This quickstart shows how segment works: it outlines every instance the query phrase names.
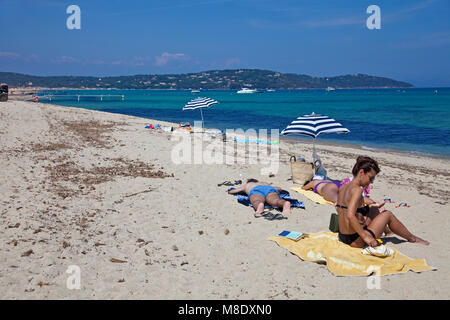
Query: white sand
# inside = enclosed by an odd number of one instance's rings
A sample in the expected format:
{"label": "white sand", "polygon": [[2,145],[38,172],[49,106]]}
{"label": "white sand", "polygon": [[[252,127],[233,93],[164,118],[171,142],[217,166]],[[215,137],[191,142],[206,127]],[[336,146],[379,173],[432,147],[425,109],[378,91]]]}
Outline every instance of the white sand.
{"label": "white sand", "polygon": [[[225,193],[228,187],[216,185],[226,180],[246,179],[252,177],[271,182],[288,190],[293,185],[290,179],[289,154],[311,157],[311,146],[281,142],[279,171],[271,178],[260,174],[261,165],[237,164],[210,165],[174,164],[171,159],[171,152],[176,143],[170,140],[171,134],[143,128],[150,120],[88,110],[12,101],[0,104],[0,212],[1,216],[0,241],[0,299],[306,299],[450,299],[449,235],[450,161],[391,152],[371,151],[335,145],[321,145],[316,148],[331,177],[338,179],[348,177],[357,155],[368,155],[378,160],[382,170],[375,182],[371,198],[380,199],[388,197],[397,202],[407,202],[411,208],[394,208],[393,204],[387,205],[413,233],[431,242],[430,247],[408,243],[389,244],[411,258],[422,258],[439,270],[382,277],[379,290],[368,290],[366,277],[335,277],[322,265],[303,261],[267,239],[283,230],[301,231],[310,233],[327,230],[332,207],[313,203],[291,190],[291,196],[305,202],[306,210],[294,209],[288,219],[271,221],[253,218],[253,210],[237,203],[235,197]],[[81,269],[81,290],[69,290],[65,284],[69,276],[66,271],[71,264]],[[110,262],[113,258],[127,262]],[[32,254],[21,256],[31,249]]]}

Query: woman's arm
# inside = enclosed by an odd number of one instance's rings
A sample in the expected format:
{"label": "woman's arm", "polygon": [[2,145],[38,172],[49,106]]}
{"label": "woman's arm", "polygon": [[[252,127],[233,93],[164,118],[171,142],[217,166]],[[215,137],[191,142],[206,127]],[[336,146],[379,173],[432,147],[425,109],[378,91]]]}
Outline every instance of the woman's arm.
{"label": "woman's arm", "polygon": [[376,202],[368,197],[363,197],[364,199],[364,204],[366,205],[370,205],[368,206],[375,204]]}
{"label": "woman's arm", "polygon": [[375,201],[373,200],[368,197],[364,197],[364,203],[365,205],[369,205],[370,208],[378,208],[380,213],[386,211],[386,210],[384,207],[384,206],[386,203],[384,200],[383,202]]}
{"label": "woman's arm", "polygon": [[301,188],[304,190],[309,190],[314,188],[314,182],[313,180],[309,182]]}
{"label": "woman's arm", "polygon": [[362,196],[362,190],[359,188],[354,188],[350,194],[350,200],[347,207],[348,207],[346,214],[346,216],[353,230],[358,233],[365,243],[371,246],[378,246],[377,240],[372,237],[370,233],[364,230],[362,226],[358,220],[356,216],[356,211],[358,207],[359,202]]}

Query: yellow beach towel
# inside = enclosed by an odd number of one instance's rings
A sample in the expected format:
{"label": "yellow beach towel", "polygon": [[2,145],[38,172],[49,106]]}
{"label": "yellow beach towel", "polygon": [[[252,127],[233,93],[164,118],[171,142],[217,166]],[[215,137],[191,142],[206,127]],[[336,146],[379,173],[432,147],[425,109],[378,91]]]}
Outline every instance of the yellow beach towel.
{"label": "yellow beach towel", "polygon": [[328,201],[326,200],[320,195],[316,193],[311,190],[304,190],[300,187],[293,187],[291,189],[303,195],[309,199],[317,203],[322,204],[328,204],[333,205],[333,202]]}
{"label": "yellow beach towel", "polygon": [[354,248],[339,241],[337,237],[337,233],[325,232],[318,232],[320,233],[310,234],[302,240],[296,241],[284,237],[274,236],[267,240],[275,241],[277,244],[295,254],[303,260],[321,263],[325,262],[330,272],[337,276],[367,276],[373,273],[377,275],[387,275],[391,274],[404,273],[410,270],[416,272],[435,270],[436,268],[427,265],[424,259],[420,259],[414,260],[401,254],[396,249],[391,248],[395,253],[391,256],[381,258],[375,256],[362,254],[360,248]]}

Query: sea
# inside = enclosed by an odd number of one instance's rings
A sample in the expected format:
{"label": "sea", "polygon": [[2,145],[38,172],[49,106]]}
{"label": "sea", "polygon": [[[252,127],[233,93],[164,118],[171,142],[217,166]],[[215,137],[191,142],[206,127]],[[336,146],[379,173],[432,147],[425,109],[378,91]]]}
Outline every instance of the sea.
{"label": "sea", "polygon": [[[208,97],[216,100],[220,103],[203,110],[204,127],[223,130],[230,129],[269,129],[282,130],[298,117],[312,113],[330,116],[350,130],[348,134],[323,134],[316,139],[317,143],[326,142],[354,145],[370,150],[389,150],[442,158],[450,160],[450,88],[412,88],[408,89],[337,89],[333,91],[319,90],[286,90],[266,91],[250,94],[237,94],[235,90],[203,90],[199,93],[193,93],[189,90],[56,90],[44,91],[39,94],[51,94],[68,96],[55,98],[47,102],[54,104],[135,116],[178,123],[201,121],[200,109],[182,111],[183,106],[189,101],[197,97]],[[105,95],[102,102],[97,98],[82,97],[80,102],[69,95]],[[313,142],[311,137],[299,136],[294,139]],[[107,95],[123,95],[124,99],[108,99]]]}

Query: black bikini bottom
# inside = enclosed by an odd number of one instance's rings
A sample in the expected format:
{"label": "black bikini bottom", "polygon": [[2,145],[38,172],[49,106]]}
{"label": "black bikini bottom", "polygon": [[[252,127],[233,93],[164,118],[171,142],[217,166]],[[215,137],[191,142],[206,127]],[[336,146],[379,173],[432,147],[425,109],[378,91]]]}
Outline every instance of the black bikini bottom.
{"label": "black bikini bottom", "polygon": [[[357,238],[358,240],[359,235],[358,233],[350,234],[343,234],[339,232],[339,240],[344,243],[349,245],[355,241]],[[375,240],[376,238],[376,237],[374,233],[369,229],[368,230],[367,226],[364,226],[363,229],[368,231],[372,236]]]}

